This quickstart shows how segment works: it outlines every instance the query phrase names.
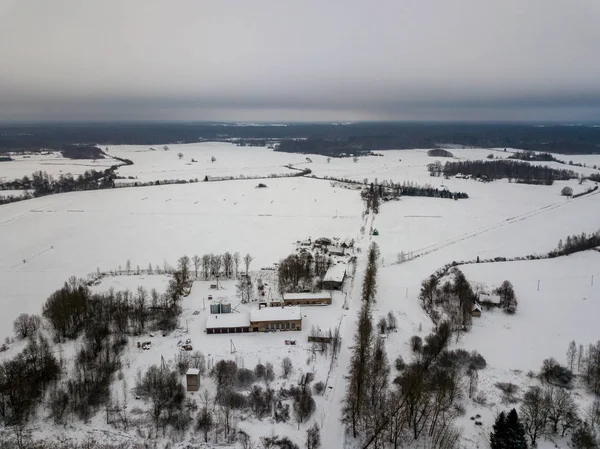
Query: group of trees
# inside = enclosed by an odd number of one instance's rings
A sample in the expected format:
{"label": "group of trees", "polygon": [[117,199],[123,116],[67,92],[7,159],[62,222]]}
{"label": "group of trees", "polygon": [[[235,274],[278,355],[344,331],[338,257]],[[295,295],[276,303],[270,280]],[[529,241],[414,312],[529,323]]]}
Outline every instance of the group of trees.
{"label": "group of trees", "polygon": [[62,350],[53,346],[40,333],[41,318],[35,315],[22,314],[14,322],[14,331],[17,338],[29,339],[26,348],[14,358],[0,364],[0,415],[5,424],[25,424],[43,394],[47,394],[46,402],[52,419],[57,423],[64,423],[67,416],[72,414],[85,421],[89,420],[96,411],[110,403],[111,385],[114,375],[121,367],[120,355],[130,335],[139,335],[149,330],[169,331],[176,327],[180,310],[179,304],[186,280],[186,274],[179,270],[174,273],[165,293],[160,296],[154,289],[150,294],[141,286],[135,293],[111,290],[102,294],[93,294],[84,281],[72,278],[45,301],[42,314],[49,324],[55,341],[61,343],[70,340],[78,340],[68,377],[64,377],[63,369],[64,363],[54,355]]}
{"label": "group of trees", "polygon": [[428,156],[435,157],[447,157],[451,158],[454,157],[453,153],[447,150],[439,148],[435,149],[432,149],[427,151]]}
{"label": "group of trees", "polygon": [[552,185],[555,180],[567,180],[578,177],[573,171],[562,169],[554,169],[547,166],[534,165],[524,162],[504,160],[492,160],[488,161],[474,160],[449,162],[444,165],[443,172],[444,176],[453,176],[458,174],[469,175],[476,177],[485,177],[490,180],[506,178],[524,183]]}
{"label": "group of trees", "polygon": [[564,163],[566,162],[556,159],[551,153],[543,152],[539,153],[534,151],[515,151],[512,155],[508,156],[508,159],[512,159],[526,161],[536,161],[553,162]]}
{"label": "group of trees", "polygon": [[550,258],[567,255],[577,252],[591,249],[600,246],[600,229],[594,233],[590,234],[583,233],[579,235],[568,236],[564,242],[564,244],[562,239],[559,241],[556,249],[547,253]]}
{"label": "group of trees", "polygon": [[321,252],[316,252],[314,255],[308,251],[292,254],[280,261],[277,268],[278,276],[278,289],[281,294],[288,292],[297,292],[307,290],[312,291],[326,273],[331,263],[330,258]]}
{"label": "group of trees", "polygon": [[414,196],[440,198],[453,199],[464,199],[468,198],[468,194],[461,192],[453,192],[449,190],[435,188],[429,185],[421,186],[409,181],[409,182],[404,181],[402,184],[398,183],[390,182],[384,185],[384,192],[383,200],[385,201],[391,198],[398,198],[402,196]]}
{"label": "group of trees", "polygon": [[[414,359],[408,365],[399,357],[394,363],[396,371],[391,383],[391,372],[383,337],[374,334],[371,313],[371,307],[375,298],[378,250],[374,243],[369,250],[368,263],[363,284],[362,301],[347,380],[347,390],[343,405],[343,422],[354,438],[361,438],[364,447],[382,448],[387,447],[397,448],[407,446],[419,440],[435,448],[456,448],[461,434],[452,424],[457,415],[456,404],[461,395],[463,377],[485,366],[485,361],[477,354],[472,355],[465,351],[448,351],[447,347],[451,339],[451,325],[445,321],[439,323],[435,332],[427,336],[424,342],[418,336],[412,340]],[[471,381],[472,394],[476,389],[476,380]]]}
{"label": "group of trees", "polygon": [[222,254],[205,254],[201,256],[195,255],[190,259],[185,260],[185,266],[188,272],[193,275],[194,279],[204,279],[206,280],[220,278],[238,278],[243,271],[247,276],[253,257],[248,253],[242,258],[239,252],[232,253],[226,252]]}
{"label": "group of trees", "polygon": [[472,313],[477,297],[472,287],[464,274],[457,268],[453,268],[450,272],[448,278],[442,283],[441,273],[434,274],[424,281],[423,280],[419,297],[421,304],[424,309],[430,316],[435,323],[439,322],[443,313],[450,318],[449,324],[458,337],[461,332],[467,331],[470,327],[472,320]]}
{"label": "group of trees", "polygon": [[[448,271],[444,269],[438,271],[422,282],[419,298],[423,308],[436,324],[444,316],[449,317],[449,322],[458,339],[461,332],[468,331],[472,322],[472,315],[474,307],[478,302],[478,296],[462,271],[455,267],[451,267]],[[501,298],[498,306],[511,315],[516,312],[518,303],[514,288],[510,282],[506,280],[493,292]],[[489,308],[495,305],[486,303]]]}
{"label": "group of trees", "polygon": [[517,411],[513,408],[508,414],[501,412],[497,417],[493,426],[493,430],[490,435],[490,445],[491,449],[527,449],[527,443],[524,426],[519,417]]}
{"label": "group of trees", "polygon": [[3,361],[0,365],[0,419],[5,426],[23,426],[34,412],[38,403],[48,389],[61,374],[61,362],[56,357],[49,341],[43,337],[36,334],[28,335],[27,344],[23,350],[11,359]]}
{"label": "group of trees", "polygon": [[381,336],[374,338],[371,306],[375,299],[376,290],[377,262],[379,255],[379,250],[377,244],[373,242],[369,248],[368,262],[363,281],[362,294],[362,305],[359,314],[357,332],[354,338],[354,343],[348,376],[347,391],[344,401],[343,410],[343,420],[355,439],[366,428],[369,417],[373,416],[376,410],[380,410],[388,386],[389,366],[384,344]]}

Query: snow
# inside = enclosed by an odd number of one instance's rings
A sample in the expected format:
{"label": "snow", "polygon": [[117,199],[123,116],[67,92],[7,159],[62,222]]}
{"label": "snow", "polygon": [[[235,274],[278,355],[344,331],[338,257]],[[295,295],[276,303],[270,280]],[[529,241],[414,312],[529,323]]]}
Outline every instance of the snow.
{"label": "snow", "polygon": [[239,313],[231,312],[233,313],[215,314],[211,314],[207,316],[206,325],[206,329],[226,328],[249,327],[250,325],[250,321],[246,313]]}
{"label": "snow", "polygon": [[274,321],[301,320],[302,318],[302,312],[300,306],[291,306],[289,307],[263,307],[259,309],[252,309],[250,313],[250,321],[253,323],[257,322]]}
{"label": "snow", "polygon": [[600,337],[597,327],[597,318],[600,314],[600,284],[592,285],[592,276],[600,280],[600,252],[588,251],[556,259],[465,265],[460,268],[470,281],[481,282],[491,287],[497,287],[506,279],[513,284],[518,301],[518,309],[516,315],[508,315],[500,309],[483,310],[481,318],[474,318],[472,330],[464,336],[461,346],[470,350],[475,349],[484,354],[490,366],[537,371],[545,358],[553,357],[563,364],[566,350],[570,340],[585,345],[596,342]]}
{"label": "snow", "polygon": [[322,281],[342,282],[346,274],[346,264],[342,263],[338,263],[329,267]]}
{"label": "snow", "polygon": [[[170,145],[170,151],[139,146],[111,146],[108,153],[134,160],[134,165],[119,168],[120,175],[138,177],[139,181],[288,173],[287,163],[312,170],[314,175],[354,179],[407,181],[467,192],[470,199],[456,201],[443,199],[406,197],[382,204],[379,215],[363,215],[364,206],[354,186],[306,177],[265,180],[267,189],[256,189],[256,180],[239,180],[67,193],[0,206],[0,299],[4,307],[0,327],[7,336],[18,313],[40,313],[44,299],[73,275],[83,277],[95,271],[123,270],[130,259],[133,272],[101,278],[92,291],[153,289],[164,293],[170,276],[136,272],[138,267],[173,265],[181,255],[233,252],[255,256],[250,269],[253,279],[260,277],[274,287],[271,271],[251,272],[272,265],[294,251],[297,242],[308,236],[352,236],[355,241],[357,264],[335,264],[330,270],[348,269],[344,292],[332,292],[333,302],[327,307],[256,308],[256,303],[241,304],[236,294],[236,280],[222,280],[219,290],[210,289],[210,281],[195,281],[190,295],[183,298],[179,329],[170,334],[132,336],[123,357],[123,378],[132,386],[137,373],[164,359],[169,363],[179,351],[178,341],[190,339],[194,349],[205,353],[209,365],[225,358],[251,369],[257,363],[272,362],[277,372],[284,357],[291,357],[294,367],[293,379],[308,371],[327,384],[324,397],[316,397],[317,411],[309,423],[300,425],[249,418],[238,424],[255,439],[274,432],[302,443],[307,427],[317,420],[322,428],[323,447],[334,449],[352,445],[339,420],[358,309],[367,247],[372,240],[378,243],[381,252],[376,303],[372,304],[374,322],[391,311],[398,320],[398,330],[387,335],[386,346],[390,362],[400,355],[408,362],[413,357],[408,342],[412,335],[427,336],[433,325],[418,302],[421,281],[448,262],[546,253],[569,234],[597,231],[600,221],[600,196],[598,192],[571,200],[559,195],[565,185],[582,192],[593,183],[557,182],[552,186],[534,186],[498,181],[483,183],[474,180],[431,178],[425,167],[434,160],[424,150],[384,151],[383,156],[340,159],[311,155],[312,163],[306,163],[305,155],[279,153],[263,148],[236,147],[225,143]],[[480,351],[489,364],[480,374],[480,390],[486,391],[490,404],[481,407],[468,401],[467,414],[456,422],[465,428],[463,446],[472,448],[485,446],[495,413],[504,406],[494,385],[498,381],[518,383],[522,389],[535,382],[523,373],[539,369],[542,359],[553,356],[562,362],[569,340],[585,345],[600,338],[594,318],[600,315],[600,253],[592,251],[550,260],[471,264],[460,266],[469,279],[490,291],[506,279],[512,281],[520,304],[514,316],[483,307],[481,318],[474,318],[472,329],[451,346]],[[206,327],[219,320],[248,323],[250,318],[264,320],[302,319],[302,330],[292,333],[205,334]],[[306,341],[313,329],[324,333],[339,326],[343,344],[339,357],[332,367],[324,356],[311,357],[312,346]],[[497,158],[510,155],[500,150],[451,149],[457,159],[483,159],[492,151]],[[600,155],[557,157],[587,163],[588,169],[555,164],[585,174],[598,173],[588,166],[600,163]],[[80,423],[80,434],[108,432],[102,416],[97,416],[88,424]],[[238,313],[211,315],[208,298],[229,302]],[[64,166],[44,165],[65,172],[81,169],[78,161],[60,161]],[[41,432],[49,437],[63,431],[40,419]],[[114,432],[110,438],[119,441],[133,441],[134,433]],[[11,177],[11,162],[0,164],[0,177]],[[485,425],[476,428],[468,418],[479,412]],[[214,380],[202,376],[202,387],[214,393]],[[128,406],[146,409],[147,403],[131,398]],[[136,341],[151,341],[151,349],[144,351],[137,348]],[[14,343],[0,358],[13,356],[20,346]],[[277,377],[273,389],[294,382]],[[115,380],[113,391],[121,395],[121,381]],[[284,344],[291,334],[297,345]],[[380,236],[369,235],[372,228],[378,228]],[[406,261],[398,263],[402,251]],[[189,393],[197,401],[200,393]]]}
{"label": "snow", "polygon": [[[0,270],[1,300],[9,306],[0,318],[0,327],[5,335],[9,333],[14,319],[20,312],[39,313],[44,300],[71,276],[84,277],[98,268],[102,271],[124,269],[127,261],[134,267],[147,268],[149,263],[162,268],[165,262],[172,267],[182,255],[231,252],[249,253],[255,258],[251,267],[270,266],[293,251],[298,235],[332,235],[338,232],[353,233],[360,227],[362,204],[357,194],[351,190],[330,188],[328,181],[300,178],[270,179],[268,189],[254,189],[255,182],[247,180],[74,192],[43,197],[0,206]],[[337,219],[329,206],[336,202],[339,213]]]}
{"label": "snow", "polygon": [[[301,154],[280,153],[264,147],[238,147],[230,143],[222,142],[205,142],[201,143],[168,145],[169,151],[164,151],[161,146],[147,146],[135,145],[109,146],[108,154],[132,160],[134,165],[119,167],[118,174],[126,177],[133,176],[139,181],[144,182],[160,180],[191,179],[218,178],[228,176],[262,176],[267,177],[272,174],[289,174],[297,172],[284,166],[291,163],[298,164],[301,169],[307,164],[306,157]],[[183,158],[179,160],[178,153],[183,153]],[[214,163],[210,161],[213,156],[217,159]],[[264,183],[271,187],[268,178]],[[196,162],[191,162],[193,158]]]}
{"label": "snow", "polygon": [[0,182],[12,181],[16,179],[20,179],[24,176],[30,177],[35,171],[44,171],[56,178],[61,175],[65,175],[69,173],[75,176],[93,169],[98,171],[103,170],[117,164],[121,164],[121,162],[109,157],[94,160],[88,159],[74,159],[64,158],[60,152],[51,151],[49,152],[25,154],[10,154],[12,161],[4,162],[0,163]]}
{"label": "snow", "polygon": [[186,375],[199,375],[200,371],[199,369],[195,368],[189,368],[186,373]]}

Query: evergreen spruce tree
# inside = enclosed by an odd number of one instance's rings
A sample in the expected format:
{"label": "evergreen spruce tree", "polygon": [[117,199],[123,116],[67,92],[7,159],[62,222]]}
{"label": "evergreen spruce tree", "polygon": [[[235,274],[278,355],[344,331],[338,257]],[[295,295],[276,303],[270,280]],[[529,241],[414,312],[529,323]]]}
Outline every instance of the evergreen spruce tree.
{"label": "evergreen spruce tree", "polygon": [[507,429],[506,415],[502,411],[497,417],[493,427],[493,430],[490,435],[490,445],[491,449],[508,449],[508,446],[506,445]]}
{"label": "evergreen spruce tree", "polygon": [[506,419],[506,449],[527,449],[527,444],[524,427],[519,418],[516,409],[513,408],[509,413]]}

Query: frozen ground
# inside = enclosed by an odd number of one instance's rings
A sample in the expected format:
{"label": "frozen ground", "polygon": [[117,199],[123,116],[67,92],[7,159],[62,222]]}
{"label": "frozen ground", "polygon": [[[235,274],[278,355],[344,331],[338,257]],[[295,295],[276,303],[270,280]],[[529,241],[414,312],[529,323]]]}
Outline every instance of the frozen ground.
{"label": "frozen ground", "polygon": [[[295,172],[283,166],[291,163],[296,164],[306,163],[306,156],[299,154],[279,153],[265,147],[239,147],[229,143],[217,142],[207,142],[195,144],[179,144],[169,145],[169,151],[164,151],[161,146],[108,146],[108,154],[132,160],[134,165],[121,167],[117,172],[122,176],[128,177],[132,176],[142,182],[165,180],[183,179],[187,180],[196,178],[203,180],[206,176],[211,177],[234,176],[268,176],[272,174],[287,174]],[[184,155],[180,160],[178,153]],[[213,156],[217,161],[211,162]]]}
{"label": "frozen ground", "polygon": [[[11,333],[13,319],[21,312],[39,313],[42,302],[71,275],[82,276],[94,271],[124,269],[129,258],[134,269],[174,263],[180,255],[232,251],[254,255],[253,270],[270,265],[294,251],[294,242],[311,236],[351,236],[364,251],[372,239],[379,244],[383,258],[378,277],[378,295],[373,314],[375,320],[392,310],[399,320],[399,331],[389,336],[387,346],[390,362],[398,355],[411,358],[407,342],[411,335],[427,335],[432,325],[417,301],[421,281],[450,261],[547,252],[569,234],[596,231],[600,226],[600,193],[571,200],[559,196],[563,185],[571,185],[576,192],[586,188],[572,181],[548,187],[430,177],[425,166],[434,160],[423,151],[385,151],[382,156],[361,158],[357,161],[310,156],[313,162],[306,164],[306,156],[273,152],[264,148],[244,148],[215,143],[189,145],[171,145],[169,151],[144,147],[109,147],[109,153],[134,160],[135,165],[121,168],[120,174],[144,180],[285,173],[288,162],[310,168],[315,175],[355,179],[408,181],[467,192],[471,198],[458,201],[428,198],[408,198],[382,204],[380,215],[362,217],[363,207],[358,192],[308,178],[269,179],[265,190],[255,188],[257,181],[228,181],[60,194],[0,207],[0,300],[5,307],[0,322],[3,336]],[[512,280],[520,301],[519,314],[510,318],[499,312],[485,313],[457,346],[480,351],[490,366],[481,373],[480,388],[489,391],[490,404],[484,408],[470,407],[461,423],[465,428],[465,447],[484,447],[494,413],[504,408],[493,385],[498,381],[530,382],[523,373],[538,368],[542,359],[554,355],[561,362],[569,340],[584,344],[600,338],[590,319],[598,314],[599,293],[587,284],[600,264],[600,254],[591,252],[548,261],[469,265],[463,268],[470,280],[494,286],[506,279]],[[169,336],[142,337],[153,341],[152,350],[138,351],[133,338],[126,352],[126,377],[131,385],[137,369],[173,357],[178,339],[188,338],[214,362],[229,357],[250,368],[259,360],[272,362],[279,375],[281,358],[291,356],[295,366],[293,380],[302,372],[315,371],[318,380],[329,380],[325,398],[318,398],[315,419],[323,425],[323,448],[342,448],[346,439],[339,421],[341,400],[345,391],[345,376],[360,298],[360,282],[365,260],[359,255],[355,279],[346,284],[347,299],[338,293],[330,307],[304,308],[304,331],[286,334],[206,335],[203,331],[208,305],[203,309],[209,290],[205,282],[195,282],[191,295],[183,300],[185,332]],[[331,328],[340,323],[344,346],[334,370],[322,359],[307,363],[311,352],[305,340],[311,327]],[[137,285],[165,290],[166,276],[131,275],[104,279],[97,289],[136,289]],[[255,436],[286,432],[301,442],[304,430],[297,431],[294,422],[282,425],[249,420],[238,425]],[[451,150],[458,158],[484,159],[491,150]],[[212,296],[237,303],[233,283],[225,283],[225,288]],[[475,428],[469,417],[478,412],[484,417],[484,428]],[[600,163],[600,156],[570,157],[574,162]],[[396,256],[402,251],[420,256],[398,265]],[[101,416],[84,428],[93,433],[103,428]],[[361,233],[361,227],[379,229],[377,238]],[[285,346],[285,339],[297,339],[298,346]],[[594,169],[569,167],[584,174]],[[494,151],[496,157],[505,157],[504,151]],[[510,346],[518,348],[518,354],[510,354]],[[505,347],[496,347],[502,341],[511,342]],[[204,386],[213,388],[210,379]]]}
{"label": "frozen ground", "polygon": [[46,152],[42,153],[35,153],[24,155],[9,155],[14,160],[0,163],[0,182],[11,181],[26,176],[30,177],[36,171],[44,171],[55,177],[69,173],[75,176],[92,169],[99,170],[105,169],[120,162],[109,157],[102,159],[93,160],[89,159],[72,159],[64,158],[60,152]]}
{"label": "frozen ground", "polygon": [[230,252],[250,253],[254,258],[253,267],[271,266],[294,250],[293,242],[311,236],[355,235],[360,227],[362,208],[360,197],[356,192],[340,188],[331,188],[329,182],[302,178],[267,180],[268,188],[256,189],[256,181],[217,182],[78,192],[49,196],[2,206],[0,210],[0,278],[2,301],[9,306],[0,319],[2,334],[10,333],[12,320],[20,312],[37,313],[47,296],[71,276],[82,277],[99,268],[103,271],[124,268],[129,259],[133,267],[147,268],[148,264],[163,266],[165,260],[172,265],[183,255]]}

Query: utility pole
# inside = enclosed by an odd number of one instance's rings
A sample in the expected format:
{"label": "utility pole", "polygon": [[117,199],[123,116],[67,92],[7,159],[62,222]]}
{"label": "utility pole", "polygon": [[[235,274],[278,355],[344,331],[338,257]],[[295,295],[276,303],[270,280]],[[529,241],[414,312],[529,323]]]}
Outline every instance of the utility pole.
{"label": "utility pole", "polygon": [[536,281],[538,282],[537,285],[537,291],[539,291],[540,287],[540,280]]}

